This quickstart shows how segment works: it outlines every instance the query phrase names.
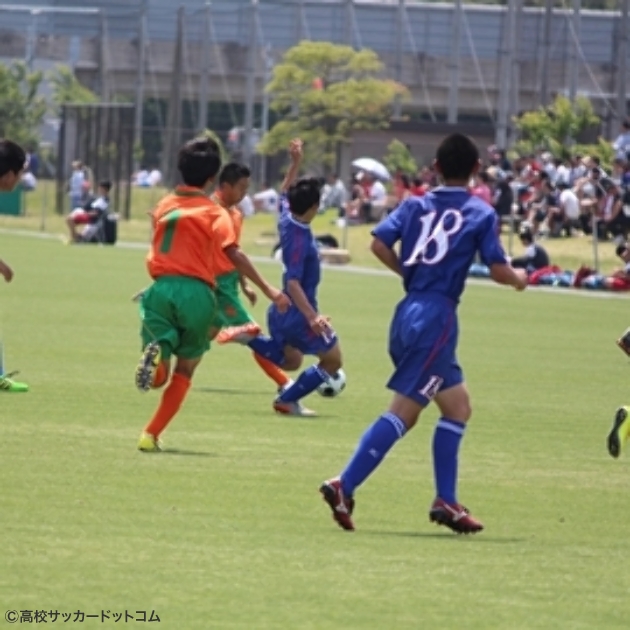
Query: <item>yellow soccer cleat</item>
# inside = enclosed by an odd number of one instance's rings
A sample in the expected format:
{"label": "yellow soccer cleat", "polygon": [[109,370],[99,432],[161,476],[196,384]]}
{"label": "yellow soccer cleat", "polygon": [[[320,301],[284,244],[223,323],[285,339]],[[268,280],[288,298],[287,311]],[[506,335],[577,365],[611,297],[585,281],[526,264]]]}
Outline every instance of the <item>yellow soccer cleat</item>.
{"label": "yellow soccer cleat", "polygon": [[621,453],[622,449],[630,434],[630,407],[624,406],[618,409],[615,415],[613,426],[607,440],[608,451],[613,458],[618,458]]}
{"label": "yellow soccer cleat", "polygon": [[152,453],[160,452],[162,449],[160,441],[152,435],[147,433],[143,433],[140,438],[138,444],[138,450],[143,452]]}
{"label": "yellow soccer cleat", "polygon": [[156,372],[161,362],[161,350],[158,342],[151,342],[146,346],[141,359],[135,373],[135,382],[138,389],[143,392],[150,390],[153,384]]}

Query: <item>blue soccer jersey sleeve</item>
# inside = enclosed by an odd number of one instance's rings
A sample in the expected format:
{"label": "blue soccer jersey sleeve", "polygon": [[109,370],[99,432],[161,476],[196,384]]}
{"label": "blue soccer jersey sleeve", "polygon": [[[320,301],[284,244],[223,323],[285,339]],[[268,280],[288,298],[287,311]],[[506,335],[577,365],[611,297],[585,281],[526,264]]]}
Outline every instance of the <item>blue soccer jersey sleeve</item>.
{"label": "blue soccer jersey sleeve", "polygon": [[411,200],[407,200],[398,206],[398,208],[392,212],[384,219],[383,219],[371,233],[375,237],[391,248],[401,239],[403,228],[403,217],[409,214],[411,205],[418,202]]}
{"label": "blue soccer jersey sleeve", "polygon": [[478,246],[479,253],[483,263],[489,267],[496,264],[507,264],[507,258],[499,237],[500,231],[497,215],[494,213],[488,215],[482,223],[480,238]]}

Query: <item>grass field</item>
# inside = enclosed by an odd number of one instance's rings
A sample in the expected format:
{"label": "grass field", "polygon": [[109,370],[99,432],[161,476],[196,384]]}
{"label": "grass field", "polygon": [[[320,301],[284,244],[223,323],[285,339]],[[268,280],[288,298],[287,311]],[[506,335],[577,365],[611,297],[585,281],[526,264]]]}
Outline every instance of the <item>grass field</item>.
{"label": "grass field", "polygon": [[[627,628],[629,594],[625,527],[630,519],[630,459],[611,460],[604,443],[615,407],[628,401],[626,362],[612,342],[628,324],[628,301],[470,286],[461,308],[461,358],[473,396],[474,417],[462,449],[460,497],[487,526],[478,537],[459,537],[428,524],[427,511],[433,496],[430,443],[436,412],[432,407],[357,495],[356,533],[338,531],[316,491],[321,480],[340,471],[366,425],[388,404],[386,336],[391,310],[402,292],[394,278],[326,271],[320,299],[341,337],[349,386],[336,400],[308,399],[322,417],[309,421],[282,419],[270,412],[273,389],[243,348],[214,348],[204,361],[182,412],[164,436],[171,453],[144,455],[135,451],[137,436],[157,402],[156,393],[140,395],[131,380],[138,356],[138,319],[129,295],[146,283],[142,252],[115,248],[65,247],[55,242],[0,235],[0,253],[16,267],[15,283],[0,288],[3,333],[9,369],[20,368],[32,391],[21,395],[3,394],[0,403],[0,529],[3,533],[0,569],[0,599],[5,610],[112,611],[156,610],[162,622],[154,627],[188,630],[227,629],[435,629],[445,627],[486,630]],[[84,627],[106,627],[115,622],[86,619]],[[269,263],[260,269],[277,279],[279,268]],[[263,304],[254,310],[262,321]]]}
{"label": "grass field", "polygon": [[[67,236],[67,229],[62,218],[54,213],[54,182],[42,181],[36,191],[26,196],[26,216],[20,217],[0,216],[0,228],[34,230]],[[150,228],[147,213],[165,191],[157,189],[133,189],[132,196],[132,219],[119,223],[119,238],[124,241],[146,242],[149,237]],[[565,269],[576,270],[583,264],[593,266],[594,261],[592,241],[590,237],[575,237],[570,239],[553,239],[543,241],[553,263]],[[274,218],[269,215],[258,215],[246,221],[244,225],[243,244],[250,253],[268,256],[271,247],[262,236],[275,229]],[[376,262],[369,252],[370,230],[372,226],[355,226],[347,231],[347,247],[350,251],[353,263],[364,266],[376,266]],[[335,225],[335,214],[331,212],[317,218],[314,225],[316,234],[331,234],[344,244],[343,231]],[[612,243],[600,243],[598,247],[600,268],[604,273],[620,267],[620,262],[616,257]],[[516,256],[523,254],[520,242],[514,237],[511,250],[507,232],[503,238],[506,249]]]}

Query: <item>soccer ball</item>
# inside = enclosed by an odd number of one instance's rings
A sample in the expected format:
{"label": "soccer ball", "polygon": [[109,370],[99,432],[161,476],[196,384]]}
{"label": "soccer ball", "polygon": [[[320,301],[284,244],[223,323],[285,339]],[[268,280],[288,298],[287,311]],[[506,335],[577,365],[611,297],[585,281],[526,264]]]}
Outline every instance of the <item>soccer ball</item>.
{"label": "soccer ball", "polygon": [[317,390],[321,396],[330,398],[338,396],[346,387],[346,376],[344,371],[341,369],[329,378],[330,379],[320,385]]}

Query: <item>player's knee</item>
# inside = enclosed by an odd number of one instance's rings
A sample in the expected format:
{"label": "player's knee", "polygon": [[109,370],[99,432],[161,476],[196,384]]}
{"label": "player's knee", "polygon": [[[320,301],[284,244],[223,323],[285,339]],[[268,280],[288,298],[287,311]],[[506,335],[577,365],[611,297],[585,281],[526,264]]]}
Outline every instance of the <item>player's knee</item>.
{"label": "player's knee", "polygon": [[468,398],[462,398],[449,406],[450,408],[448,413],[443,413],[449,418],[464,423],[468,422],[471,418],[472,412],[470,401]]}
{"label": "player's knee", "polygon": [[320,361],[320,366],[327,374],[334,375],[341,369],[342,365],[341,356],[332,356],[330,357],[323,357]]}
{"label": "player's knee", "polygon": [[293,371],[298,370],[301,366],[303,358],[302,353],[295,349],[289,347],[285,347],[284,354],[284,360],[281,366],[283,370],[288,371]]}

